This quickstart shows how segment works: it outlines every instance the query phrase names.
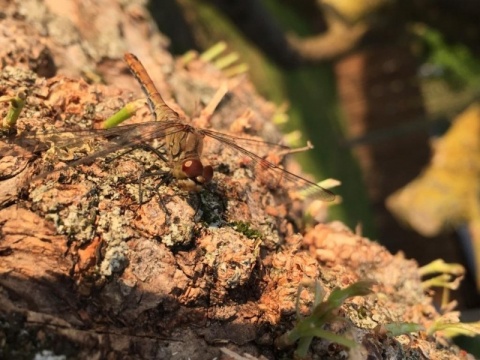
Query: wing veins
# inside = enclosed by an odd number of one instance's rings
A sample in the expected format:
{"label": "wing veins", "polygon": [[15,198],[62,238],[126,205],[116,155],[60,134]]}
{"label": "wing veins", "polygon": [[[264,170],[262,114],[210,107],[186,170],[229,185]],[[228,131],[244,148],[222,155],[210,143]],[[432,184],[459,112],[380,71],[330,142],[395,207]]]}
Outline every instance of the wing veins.
{"label": "wing veins", "polygon": [[[76,160],[70,162],[65,166],[53,171],[54,172],[61,171],[95,160],[95,159],[104,157],[109,154],[125,148],[132,147],[179,132],[187,131],[190,127],[176,121],[170,121],[166,124],[154,121],[144,123],[134,124],[118,127],[118,129],[127,127],[130,129],[122,129],[121,133],[118,131],[114,132],[120,137],[117,139],[107,141],[114,144],[106,146],[100,150]],[[111,136],[113,127],[112,129],[97,129],[99,130],[96,137],[106,137]],[[134,131],[139,130],[139,128],[150,128],[151,131],[144,132],[135,136],[131,136]],[[44,172],[39,175],[38,178],[43,177],[53,172]],[[169,129],[172,131],[164,131]],[[64,133],[70,133],[68,131]]]}
{"label": "wing veins", "polygon": [[330,201],[334,199],[335,195],[328,190],[323,188],[317,184],[293,173],[264,159],[260,156],[238,145],[228,136],[219,132],[209,131],[211,130],[202,129],[202,133],[208,136],[228,145],[239,152],[246,155],[252,159],[255,164],[257,164],[266,169],[276,173],[277,176],[281,178],[285,178],[293,184],[301,184],[301,187],[314,187],[318,192],[318,197],[321,199]]}

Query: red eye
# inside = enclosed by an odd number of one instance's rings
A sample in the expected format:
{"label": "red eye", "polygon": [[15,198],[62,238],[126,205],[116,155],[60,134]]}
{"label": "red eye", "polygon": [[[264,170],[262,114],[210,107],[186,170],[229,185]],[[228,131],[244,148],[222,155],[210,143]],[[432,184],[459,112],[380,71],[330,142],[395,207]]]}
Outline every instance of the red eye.
{"label": "red eye", "polygon": [[213,167],[209,165],[208,165],[203,168],[203,177],[204,183],[209,183],[213,177]]}
{"label": "red eye", "polygon": [[202,176],[204,172],[204,168],[200,160],[195,159],[193,160],[186,160],[182,165],[182,170],[186,175],[189,178],[195,178],[199,176]]}

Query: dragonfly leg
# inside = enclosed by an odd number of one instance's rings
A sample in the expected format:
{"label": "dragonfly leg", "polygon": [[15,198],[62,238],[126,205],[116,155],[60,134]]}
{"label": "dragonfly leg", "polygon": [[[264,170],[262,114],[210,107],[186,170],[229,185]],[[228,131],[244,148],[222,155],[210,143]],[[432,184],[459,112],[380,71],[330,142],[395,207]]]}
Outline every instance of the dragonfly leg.
{"label": "dragonfly leg", "polygon": [[[161,181],[156,185],[155,190],[157,193],[160,186],[163,185],[167,184],[173,180],[173,178],[170,172],[165,172],[165,173],[162,177]],[[169,223],[171,215],[171,213],[166,206],[163,198],[159,196],[159,203],[163,210],[166,216],[166,223]]]}
{"label": "dragonfly leg", "polygon": [[164,154],[158,149],[163,146],[161,146],[158,148],[156,148],[148,144],[141,144],[140,148],[142,148],[147,151],[151,151],[153,153],[159,158],[166,163],[168,160]]}
{"label": "dragonfly leg", "polygon": [[158,189],[161,185],[168,184],[172,179],[172,177],[170,171],[160,171],[156,172],[148,173],[144,172],[140,174],[138,179],[139,197],[139,205],[141,206],[143,202],[142,187],[142,180],[145,178],[150,177],[157,176],[161,177],[161,181],[156,185],[155,190],[156,191],[158,191]]}

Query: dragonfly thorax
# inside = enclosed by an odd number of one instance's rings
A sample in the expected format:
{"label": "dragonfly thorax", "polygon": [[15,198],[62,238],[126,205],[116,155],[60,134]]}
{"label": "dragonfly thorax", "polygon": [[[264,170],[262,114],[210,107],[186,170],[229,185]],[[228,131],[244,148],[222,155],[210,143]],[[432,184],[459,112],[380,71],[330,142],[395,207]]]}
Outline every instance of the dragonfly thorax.
{"label": "dragonfly thorax", "polygon": [[179,131],[167,136],[168,151],[170,159],[172,172],[172,176],[178,180],[188,180],[181,183],[190,182],[193,187],[210,182],[213,176],[213,168],[209,165],[204,167],[200,159],[203,149],[203,135],[197,133],[193,127],[185,126],[184,131]]}
{"label": "dragonfly thorax", "polygon": [[193,128],[186,126],[183,131],[179,131],[166,136],[166,141],[168,145],[168,155],[173,166],[174,165],[179,164],[191,159],[199,159],[203,150],[203,136],[195,132]]}

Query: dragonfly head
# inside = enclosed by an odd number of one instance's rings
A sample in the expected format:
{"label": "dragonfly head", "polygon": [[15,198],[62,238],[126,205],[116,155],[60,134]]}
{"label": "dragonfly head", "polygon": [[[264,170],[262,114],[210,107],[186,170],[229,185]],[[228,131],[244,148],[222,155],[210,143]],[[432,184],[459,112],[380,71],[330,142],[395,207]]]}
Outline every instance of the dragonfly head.
{"label": "dragonfly head", "polygon": [[203,166],[202,162],[198,159],[189,159],[182,162],[181,171],[174,172],[174,176],[186,187],[191,189],[196,190],[200,189],[202,185],[210,182],[213,177],[213,168],[209,165]]}

